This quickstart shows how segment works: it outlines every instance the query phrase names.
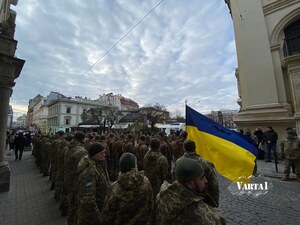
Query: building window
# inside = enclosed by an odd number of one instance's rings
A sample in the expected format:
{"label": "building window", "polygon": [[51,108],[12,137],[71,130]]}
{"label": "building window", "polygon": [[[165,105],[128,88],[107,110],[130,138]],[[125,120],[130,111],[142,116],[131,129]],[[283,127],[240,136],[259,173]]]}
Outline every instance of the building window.
{"label": "building window", "polygon": [[299,19],[292,23],[284,29],[284,34],[285,38],[284,42],[283,51],[285,57],[290,56],[297,54],[300,54],[300,19]]}
{"label": "building window", "polygon": [[68,118],[66,118],[65,123],[66,125],[70,125],[70,119]]}
{"label": "building window", "polygon": [[67,107],[66,109],[66,113],[71,113],[71,107]]}

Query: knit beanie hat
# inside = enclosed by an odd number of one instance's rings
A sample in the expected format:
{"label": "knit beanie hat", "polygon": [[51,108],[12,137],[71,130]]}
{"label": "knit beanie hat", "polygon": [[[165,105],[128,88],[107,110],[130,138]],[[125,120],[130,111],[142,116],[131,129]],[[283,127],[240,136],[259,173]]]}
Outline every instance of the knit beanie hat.
{"label": "knit beanie hat", "polygon": [[151,150],[155,150],[154,151],[159,149],[160,145],[160,140],[157,138],[155,138],[151,140],[150,145]]}
{"label": "knit beanie hat", "polygon": [[295,130],[291,129],[286,131],[287,135],[288,135],[292,137],[296,137],[297,136],[297,132]]}
{"label": "knit beanie hat", "polygon": [[186,140],[185,140],[183,144],[184,146],[185,151],[190,152],[195,152],[196,150],[196,146],[194,141],[188,139]]}
{"label": "knit beanie hat", "polygon": [[175,171],[176,179],[177,179],[179,183],[184,183],[195,180],[197,178],[203,175],[204,171],[203,167],[200,164],[197,160],[185,157],[182,157],[176,161]]}
{"label": "knit beanie hat", "polygon": [[128,171],[132,169],[132,168],[136,168],[136,156],[134,154],[126,152],[125,154],[124,152],[120,158],[119,163],[120,171],[123,173]]}
{"label": "knit beanie hat", "polygon": [[98,153],[106,149],[105,148],[102,144],[101,144],[97,142],[95,143],[94,143],[89,147],[88,152],[90,158],[91,158]]}
{"label": "knit beanie hat", "polygon": [[74,139],[80,142],[82,142],[82,140],[86,137],[85,133],[81,132],[83,131],[79,131],[74,134]]}

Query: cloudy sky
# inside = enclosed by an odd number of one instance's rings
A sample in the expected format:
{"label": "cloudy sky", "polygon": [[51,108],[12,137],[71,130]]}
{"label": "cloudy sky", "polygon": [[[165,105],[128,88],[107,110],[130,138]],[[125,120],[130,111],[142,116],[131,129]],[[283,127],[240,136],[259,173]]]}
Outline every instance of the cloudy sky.
{"label": "cloudy sky", "polygon": [[[27,60],[17,81],[10,101],[16,116],[26,112],[29,99],[39,94],[46,96],[52,91],[56,91],[68,96],[73,97],[78,95],[95,99],[100,95],[111,92],[128,97],[138,102],[140,106],[151,103],[159,103],[165,106],[172,112],[177,110],[184,111],[184,100],[188,99],[188,104],[201,112],[220,109],[238,109],[237,101],[237,86],[234,71],[237,65],[233,26],[229,11],[223,0],[164,0],[160,3],[160,0],[91,0],[87,1],[77,0],[20,0],[17,6],[10,7],[17,12],[17,17],[15,38],[18,42],[16,57]],[[141,21],[159,2],[159,4],[145,19]]]}

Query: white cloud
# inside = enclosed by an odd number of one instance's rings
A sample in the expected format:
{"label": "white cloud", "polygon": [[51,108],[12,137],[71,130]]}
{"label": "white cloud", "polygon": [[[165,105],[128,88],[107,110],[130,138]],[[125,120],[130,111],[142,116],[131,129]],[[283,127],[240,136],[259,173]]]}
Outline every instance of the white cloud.
{"label": "white cloud", "polygon": [[56,2],[52,1],[20,1],[16,8],[17,14],[17,22],[15,38],[18,42],[17,57],[27,60],[13,93],[12,97],[16,104],[27,106],[29,99],[39,94],[47,96],[51,90],[60,91],[65,95],[72,96],[79,95],[94,98],[101,94],[111,92],[120,93],[135,100],[141,105],[157,102],[166,106],[171,110],[184,110],[184,99],[205,99],[198,107],[199,111],[214,109],[223,107],[236,108],[237,90],[234,70],[237,64],[231,17],[225,4],[217,0],[206,1],[190,0],[165,1],[143,21],[114,48],[86,73],[87,69],[109,50],[113,45],[156,5],[158,1],[123,0],[113,1],[106,0],[98,1],[65,1]]}

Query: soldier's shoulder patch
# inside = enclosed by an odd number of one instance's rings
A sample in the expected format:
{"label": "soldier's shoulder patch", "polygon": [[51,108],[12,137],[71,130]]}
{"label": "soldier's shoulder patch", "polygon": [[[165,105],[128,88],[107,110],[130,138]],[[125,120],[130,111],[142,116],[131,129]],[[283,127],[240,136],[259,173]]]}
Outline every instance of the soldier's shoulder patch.
{"label": "soldier's shoulder patch", "polygon": [[84,191],[84,195],[89,196],[89,195],[93,195],[95,190],[94,187],[94,185],[92,181],[87,182],[85,184]]}

